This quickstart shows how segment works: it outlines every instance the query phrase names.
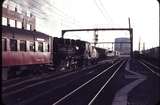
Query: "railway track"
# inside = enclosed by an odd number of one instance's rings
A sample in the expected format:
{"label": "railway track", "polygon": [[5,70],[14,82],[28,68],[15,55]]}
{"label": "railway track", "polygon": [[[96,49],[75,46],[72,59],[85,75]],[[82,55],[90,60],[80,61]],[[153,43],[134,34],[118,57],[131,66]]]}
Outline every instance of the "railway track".
{"label": "railway track", "polygon": [[[31,81],[37,80],[43,78],[43,77],[46,78],[50,77],[51,75],[51,77],[54,76],[58,76],[69,72],[65,72],[61,71],[63,72],[57,71],[51,71],[52,73],[53,74],[49,75],[50,72],[42,74],[43,75],[32,75],[24,77],[19,77],[8,80],[2,81],[2,85],[3,87],[2,91],[6,90],[7,88],[16,86],[16,85],[24,83]],[[109,59],[98,62],[100,63],[98,64],[102,64],[107,62],[110,63],[108,62],[113,63],[117,61],[118,61],[119,58],[115,58],[113,59]],[[93,67],[89,67],[87,68],[91,68]]]}
{"label": "railway track", "polygon": [[[4,101],[6,105],[107,105],[112,105],[113,100],[118,91],[122,88],[129,84],[134,82],[136,78],[140,78],[139,76],[141,74],[146,76],[146,80],[140,85],[138,86],[132,91],[127,94],[128,98],[127,103],[126,105],[128,105],[131,103],[135,103],[145,105],[147,105],[143,103],[150,102],[151,104],[158,101],[158,92],[159,90],[158,81],[160,78],[152,72],[156,68],[152,68],[151,65],[144,63],[149,66],[151,70],[141,63],[134,59],[130,61],[130,69],[131,71],[139,73],[140,74],[135,78],[132,74],[125,70],[127,64],[126,63],[128,59],[121,59],[113,64],[107,65],[107,63],[102,63],[86,69],[81,70],[81,72],[77,72],[70,75],[69,74],[65,76],[62,78],[56,79],[52,78],[48,78],[48,80],[44,79],[44,81],[33,83],[31,87],[30,86],[25,89],[21,91],[18,91],[14,93],[6,95],[2,94]],[[145,97],[149,95],[153,96],[151,97]],[[21,89],[19,86],[19,88],[15,90],[17,90]],[[155,89],[152,89],[154,85]],[[134,78],[130,78],[130,77],[134,77]],[[127,79],[125,78],[128,77]],[[148,88],[143,88],[146,87]],[[138,100],[141,99],[143,100]]]}
{"label": "railway track", "polygon": [[[55,86],[54,85],[59,83],[52,83],[56,80],[57,82],[57,78],[59,79],[59,82],[61,82],[65,80],[66,77],[69,83],[70,82],[71,82],[75,80],[76,79],[77,79],[76,75],[80,74],[78,72],[74,72],[71,74],[66,74],[63,78],[59,77],[55,78],[53,78],[51,77],[46,80],[45,78],[42,82],[41,78],[40,80],[30,81],[29,79],[27,82],[23,82],[12,86],[10,88],[6,89],[2,95],[4,100],[8,101],[10,103],[17,103],[22,101],[22,103],[26,103],[25,99],[26,100],[31,100],[35,98],[33,97],[42,96],[40,95],[36,95],[41,92],[43,94],[47,94],[45,93],[50,92],[46,89],[50,89],[48,88],[53,87],[55,88],[50,90],[52,90],[59,89],[57,88],[62,87],[66,85],[67,83],[66,84],[62,84]],[[96,71],[96,72],[100,72],[100,70],[92,70],[94,68],[88,68],[91,69],[87,74],[85,73],[88,71],[84,70],[86,69],[82,70],[82,74],[85,75],[92,74]],[[103,64],[104,66],[104,63],[100,64],[96,65],[98,66],[93,66],[95,67],[101,69],[99,68],[104,68],[103,66],[99,66]],[[32,98],[28,96],[28,95],[32,95],[33,96]],[[46,92],[43,91],[46,90],[48,91],[47,92],[45,91]],[[23,94],[26,93],[28,94]],[[27,98],[29,97],[29,99]],[[80,77],[79,78],[80,80]],[[49,87],[46,87],[47,86]],[[32,94],[29,94],[30,93]]]}
{"label": "railway track", "polygon": [[[41,76],[34,77],[27,79],[29,78],[26,78],[19,80],[15,80],[14,83],[15,81],[17,82],[12,84],[10,85],[4,86],[2,89],[2,93],[3,91],[4,95],[11,94],[14,89],[14,92],[16,92],[16,90],[22,90],[26,88],[28,86],[30,86],[36,83],[43,83],[44,80],[49,80],[54,77],[56,78],[54,79],[58,79],[55,77],[58,77],[66,74],[70,75],[74,73],[75,72],[65,73],[67,72],[63,73],[65,72],[59,72],[57,73],[53,73],[49,75],[43,75],[45,76],[39,75]],[[16,81],[18,81],[20,82],[18,82]]]}
{"label": "railway track", "polygon": [[160,67],[151,63],[147,61],[142,59],[141,61],[150,66],[156,69],[160,70]]}
{"label": "railway track", "polygon": [[[126,61],[122,60],[124,61],[121,61],[113,65],[107,69],[105,69],[105,70],[94,77],[80,86],[69,93],[52,104],[53,105],[93,105],[95,101],[99,100],[99,98],[98,98],[101,93],[108,84],[120,69],[125,63]],[[97,105],[96,103],[95,105]]]}
{"label": "railway track", "polygon": [[139,60],[139,64],[140,62],[146,69],[150,71],[157,76],[160,77],[160,68],[159,67],[148,62],[144,60]]}
{"label": "railway track", "polygon": [[[78,71],[63,72],[57,72],[59,71],[55,72],[49,75],[50,74],[42,75],[38,76],[29,78],[30,77],[20,78],[19,78],[7,81],[8,82],[3,83],[2,91],[5,95],[8,94],[12,93],[13,89],[14,90],[14,94],[17,90],[19,91],[24,89],[28,86],[30,86],[34,84],[39,82],[42,83],[44,83],[41,81],[46,80],[50,80],[50,79],[55,77],[55,79],[62,77],[64,77],[61,75],[67,76],[75,73]],[[107,62],[110,62],[110,60],[106,60],[102,62],[98,62],[100,63],[97,65],[86,68],[87,69],[91,69],[95,67],[96,66],[103,64]]]}
{"label": "railway track", "polygon": [[144,60],[134,59],[131,64],[132,70],[134,70],[134,71],[143,75],[146,77],[145,81],[140,85],[135,88],[134,91],[131,91],[128,96],[128,104],[126,105],[159,105],[158,103],[160,99],[160,93],[159,95],[160,89],[160,85],[159,81],[160,81],[159,71],[158,67],[153,64],[151,64],[147,61]]}

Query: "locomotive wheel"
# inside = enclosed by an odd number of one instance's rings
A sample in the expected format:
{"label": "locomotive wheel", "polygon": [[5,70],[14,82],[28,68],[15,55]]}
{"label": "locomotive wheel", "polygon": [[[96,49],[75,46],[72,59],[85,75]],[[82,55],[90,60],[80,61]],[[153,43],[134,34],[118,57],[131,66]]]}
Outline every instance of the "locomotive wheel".
{"label": "locomotive wheel", "polygon": [[63,60],[57,68],[57,70],[62,71],[66,71],[66,70],[69,66],[69,62],[68,64],[66,60],[64,60],[64,62]]}

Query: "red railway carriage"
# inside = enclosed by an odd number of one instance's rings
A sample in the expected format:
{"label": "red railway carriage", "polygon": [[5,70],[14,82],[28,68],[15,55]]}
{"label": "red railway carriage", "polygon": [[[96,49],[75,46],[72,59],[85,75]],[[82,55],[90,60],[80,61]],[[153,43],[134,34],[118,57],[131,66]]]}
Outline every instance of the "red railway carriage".
{"label": "red railway carriage", "polygon": [[[2,26],[2,68],[3,66],[2,74],[2,78],[5,79],[17,74],[17,72],[21,71],[23,71],[18,69],[21,69],[28,66],[49,64],[52,63],[51,52],[51,37],[45,34],[39,32],[26,30],[14,28],[12,27]],[[17,69],[14,69],[15,68]]]}

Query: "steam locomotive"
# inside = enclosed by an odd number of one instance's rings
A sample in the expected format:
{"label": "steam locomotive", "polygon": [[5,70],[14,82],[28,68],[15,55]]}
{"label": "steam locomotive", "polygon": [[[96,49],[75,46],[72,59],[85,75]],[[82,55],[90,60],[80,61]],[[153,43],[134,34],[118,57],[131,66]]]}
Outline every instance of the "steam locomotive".
{"label": "steam locomotive", "polygon": [[86,41],[68,39],[53,37],[43,33],[35,31],[31,31],[22,29],[14,28],[15,27],[2,26],[2,79],[5,80],[10,78],[14,78],[18,76],[22,76],[30,74],[30,73],[35,74],[43,72],[48,69],[39,69],[51,66],[56,70],[76,70],[81,67],[92,64],[96,63],[96,62],[106,58],[106,50],[104,49],[92,46],[89,42],[84,42]]}

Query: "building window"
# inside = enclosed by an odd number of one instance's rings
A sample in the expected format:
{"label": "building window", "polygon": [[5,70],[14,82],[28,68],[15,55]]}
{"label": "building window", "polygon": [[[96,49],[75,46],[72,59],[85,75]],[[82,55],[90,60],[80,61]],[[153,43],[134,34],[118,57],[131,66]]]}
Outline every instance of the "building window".
{"label": "building window", "polygon": [[30,51],[35,51],[35,46],[34,42],[31,41],[29,45],[30,45]]}
{"label": "building window", "polygon": [[2,18],[2,25],[8,26],[7,25],[7,18],[3,17]]}
{"label": "building window", "polygon": [[43,42],[38,42],[38,50],[39,52],[43,52]]}
{"label": "building window", "polygon": [[3,5],[4,8],[7,8],[8,2],[7,0],[4,0]]}
{"label": "building window", "polygon": [[46,42],[44,48],[45,46],[45,52],[49,52],[49,44],[47,43]]}
{"label": "building window", "polygon": [[7,49],[6,39],[2,38],[2,51],[6,51]]}
{"label": "building window", "polygon": [[21,14],[22,14],[22,9],[19,5],[15,5],[17,6],[17,12]]}
{"label": "building window", "polygon": [[16,3],[12,1],[9,1],[9,8],[11,11],[15,11]]}
{"label": "building window", "polygon": [[15,27],[15,20],[10,19],[10,23],[9,21],[11,27]]}
{"label": "building window", "polygon": [[10,50],[13,51],[17,51],[17,40],[13,39],[10,39]]}
{"label": "building window", "polygon": [[22,23],[18,21],[17,22],[17,28],[22,28]]}
{"label": "building window", "polygon": [[27,30],[30,30],[30,24],[27,24]]}
{"label": "building window", "polygon": [[30,11],[27,11],[27,16],[30,17]]}
{"label": "building window", "polygon": [[26,51],[26,41],[24,40],[20,40],[20,51]]}

